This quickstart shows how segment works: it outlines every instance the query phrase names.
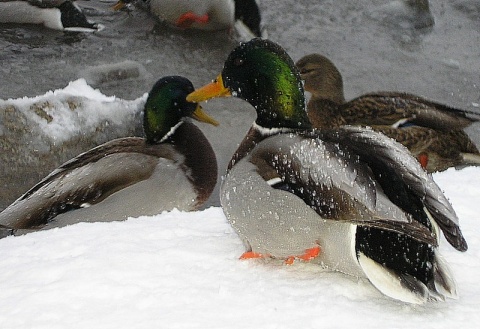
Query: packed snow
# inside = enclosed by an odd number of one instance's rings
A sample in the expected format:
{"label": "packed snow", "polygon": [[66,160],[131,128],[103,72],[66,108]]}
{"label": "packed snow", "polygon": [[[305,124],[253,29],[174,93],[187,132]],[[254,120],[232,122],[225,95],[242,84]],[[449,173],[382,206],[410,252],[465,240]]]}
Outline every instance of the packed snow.
{"label": "packed snow", "polygon": [[435,328],[470,327],[475,323],[479,323],[480,289],[477,283],[480,272],[480,238],[477,215],[480,209],[480,168],[466,168],[458,171],[453,169],[433,175],[453,204],[461,221],[461,226],[469,244],[469,250],[465,253],[456,252],[443,239],[441,249],[456,276],[460,295],[458,299],[418,306],[406,304],[388,298],[379,293],[368,281],[324,270],[316,265],[298,262],[290,266],[271,261],[254,260],[242,261],[237,259],[245,249],[225,218],[220,207],[212,207],[203,211],[188,213],[173,211],[150,217],[133,218],[122,222],[81,224],[0,240],[0,310],[0,327],[5,328],[290,328],[350,327],[389,328]]}
{"label": "packed snow", "polygon": [[[83,77],[69,83],[65,88],[48,91],[44,95],[33,97],[26,97],[4,100],[0,99],[0,109],[4,109],[10,106],[14,108],[25,116],[28,125],[46,137],[58,143],[64,142],[81,133],[85,135],[94,133],[98,126],[107,121],[110,125],[124,126],[135,118],[142,109],[147,97],[147,93],[133,101],[121,99],[115,96],[107,96],[98,90],[93,88]],[[97,76],[106,75],[114,71],[115,67],[112,64],[107,73],[103,73],[101,68],[94,68]],[[2,123],[0,119],[0,128]]]}

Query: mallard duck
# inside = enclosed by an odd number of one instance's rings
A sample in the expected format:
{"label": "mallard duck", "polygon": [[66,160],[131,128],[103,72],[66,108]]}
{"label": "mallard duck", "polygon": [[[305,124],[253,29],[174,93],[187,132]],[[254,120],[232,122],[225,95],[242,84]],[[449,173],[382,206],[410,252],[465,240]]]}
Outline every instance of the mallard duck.
{"label": "mallard duck", "polygon": [[109,221],[126,219],[143,215],[152,215],[175,208],[187,211],[198,209],[209,197],[215,187],[217,178],[217,164],[214,152],[205,136],[193,123],[185,119],[191,117],[197,120],[215,125],[219,124],[203,112],[200,106],[185,101],[186,95],[194,90],[192,83],[184,77],[172,76],[160,79],[153,87],[148,96],[144,109],[144,124],[145,138],[131,137],[116,139],[94,148],[63,164],[0,213],[0,229],[3,235],[23,233],[32,230],[63,226],[79,222]]}
{"label": "mallard duck", "polygon": [[300,59],[296,64],[305,83],[304,89],[312,94],[307,106],[309,119],[316,128],[337,127],[344,125],[367,125],[395,139],[407,147],[429,172],[441,171],[451,167],[456,167],[468,165],[480,165],[480,153],[475,145],[463,130],[477,120],[467,116],[465,111],[430,101],[415,95],[398,92],[380,92],[366,94],[345,102],[342,76],[331,60],[321,54],[310,54]]}
{"label": "mallard duck", "polygon": [[312,130],[305,109],[305,101],[301,78],[292,60],[280,46],[268,40],[255,39],[234,49],[226,60],[222,72],[215,80],[187,96],[187,101],[198,102],[217,97],[235,96],[247,101],[256,109],[257,118],[234,155],[220,190],[221,205],[228,220],[242,240],[246,250],[241,258],[269,257],[283,260],[288,264],[300,259],[319,263],[328,268],[367,279],[385,295],[410,303],[423,303],[430,299],[441,300],[447,297],[456,297],[456,286],[451,272],[439,253],[440,229],[450,244],[462,252],[468,248],[460,230],[457,217],[452,207],[437,185],[402,145],[387,137],[368,128],[354,126],[328,130]]}
{"label": "mallard duck", "polygon": [[191,28],[205,30],[219,30],[230,29],[234,27],[243,35],[250,35],[250,39],[255,36],[265,36],[265,31],[262,26],[261,21],[261,14],[256,0],[193,0],[189,1],[181,0],[119,0],[114,9],[122,9],[128,4],[135,2],[142,2],[146,5],[150,12],[161,20],[166,22],[174,26],[184,29]]}
{"label": "mallard duck", "polygon": [[433,26],[435,21],[430,9],[429,2],[428,0],[395,0],[376,7],[366,14],[372,18],[380,22],[389,27],[397,29],[421,29]]}
{"label": "mallard duck", "polygon": [[[118,97],[105,95],[87,83],[84,78],[69,82],[65,87],[48,91],[43,94],[30,97],[23,97],[0,100],[0,166],[2,174],[0,180],[0,212],[61,164],[83,152],[113,139],[132,136],[143,136],[143,126],[142,122],[144,105],[147,98],[147,91],[135,99],[129,100]],[[129,69],[128,63],[122,62],[123,68]],[[101,72],[100,67],[96,72]],[[96,76],[101,79],[101,74]]]}
{"label": "mallard duck", "polygon": [[0,23],[40,24],[48,28],[58,30],[72,31],[91,32],[103,29],[103,25],[90,22],[85,16],[79,7],[71,1],[65,0],[0,0]]}

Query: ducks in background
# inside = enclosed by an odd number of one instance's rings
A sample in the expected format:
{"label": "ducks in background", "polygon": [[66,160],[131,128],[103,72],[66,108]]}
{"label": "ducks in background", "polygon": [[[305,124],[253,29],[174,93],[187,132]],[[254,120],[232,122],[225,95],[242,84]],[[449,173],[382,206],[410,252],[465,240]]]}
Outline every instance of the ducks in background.
{"label": "ducks in background", "polygon": [[[143,91],[141,96],[133,100],[129,100],[114,96],[108,96],[91,86],[82,78],[69,83],[63,88],[49,91],[42,95],[4,100],[0,100],[0,166],[3,170],[0,187],[0,212],[61,164],[88,150],[113,139],[132,136],[143,136],[143,110],[148,93]],[[96,76],[84,74],[92,83],[112,77],[116,66],[109,66],[104,70],[100,67],[95,67]],[[139,67],[126,62],[118,63],[127,74]]]}
{"label": "ducks in background", "polygon": [[193,0],[189,1],[181,0],[120,0],[113,8],[119,10],[132,3],[139,3],[145,6],[155,16],[171,25],[184,29],[191,28],[203,30],[222,30],[235,28],[241,37],[248,40],[256,36],[266,37],[266,32],[262,26],[260,10],[256,0]]}
{"label": "ducks in background", "polygon": [[0,23],[38,24],[41,24],[48,28],[58,30],[70,31],[91,32],[103,29],[103,25],[90,22],[86,17],[78,6],[74,2],[67,0],[2,0],[0,3]]}
{"label": "ducks in background", "polygon": [[371,10],[368,14],[370,17],[382,23],[388,27],[404,29],[422,29],[431,27],[436,23],[430,10],[429,1],[427,0],[394,0]]}
{"label": "ducks in background", "polygon": [[148,96],[144,109],[144,126],[145,138],[133,137],[116,139],[94,148],[65,163],[58,168],[0,213],[0,235],[21,234],[32,230],[45,229],[83,222],[120,220],[143,215],[154,215],[166,210],[178,209],[188,211],[198,209],[208,199],[214,188],[217,178],[217,164],[214,152],[205,136],[195,125],[185,118],[191,118],[214,125],[219,124],[204,113],[198,104],[186,102],[185,98],[194,88],[190,81],[182,77],[170,76],[161,79],[154,85]]}
{"label": "ducks in background", "polygon": [[385,295],[407,302],[420,304],[432,299],[439,300],[456,296],[456,286],[451,272],[438,251],[441,231],[452,246],[463,252],[468,248],[460,230],[457,216],[440,189],[404,147],[384,135],[363,127],[346,127],[328,130],[312,130],[306,111],[301,77],[292,60],[280,46],[268,40],[254,39],[233,50],[225,62],[223,70],[216,80],[187,96],[187,101],[198,102],[217,97],[235,96],[247,101],[256,109],[257,118],[234,155],[221,188],[221,204],[227,218],[243,242],[246,251],[241,258],[269,257],[283,259],[287,264],[299,259],[317,262],[331,269],[367,279]]}
{"label": "ducks in background", "polygon": [[381,132],[405,145],[429,172],[442,171],[450,167],[459,167],[467,165],[480,165],[480,154],[476,146],[463,130],[478,119],[468,117],[466,112],[427,100],[415,95],[398,92],[380,92],[363,95],[349,101],[345,101],[342,76],[332,61],[320,54],[310,54],[300,59],[296,64],[304,81],[304,89],[312,94],[306,109],[310,120],[316,128],[337,127],[345,125],[357,125],[370,126],[375,130]]}

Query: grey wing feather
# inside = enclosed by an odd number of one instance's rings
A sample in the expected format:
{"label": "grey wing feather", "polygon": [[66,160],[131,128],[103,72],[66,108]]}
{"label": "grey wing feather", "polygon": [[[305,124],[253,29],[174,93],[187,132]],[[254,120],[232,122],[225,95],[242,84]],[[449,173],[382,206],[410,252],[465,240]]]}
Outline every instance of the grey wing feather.
{"label": "grey wing feather", "polygon": [[28,0],[29,3],[35,6],[43,8],[52,8],[57,7],[66,1],[67,0]]}
{"label": "grey wing feather", "polygon": [[[97,203],[101,201],[113,193],[127,186],[148,178],[155,168],[159,154],[155,154],[153,149],[150,153],[142,138],[125,138],[110,142],[84,153],[62,165],[3,211],[0,215],[0,225],[16,229],[40,226],[45,224],[59,213]],[[168,150],[164,155],[168,156]]]}
{"label": "grey wing feather", "polygon": [[459,227],[459,220],[451,204],[433,179],[410,154],[404,146],[385,136],[370,129],[352,126],[348,126],[336,131],[327,131],[317,132],[322,139],[346,145],[355,152],[360,155],[362,161],[367,163],[371,166],[379,167],[388,169],[389,174],[394,174],[402,180],[405,186],[417,199],[421,200],[436,222],[442,230],[447,240],[457,249],[464,252],[468,247]]}
{"label": "grey wing feather", "polygon": [[340,220],[347,221],[360,225],[376,227],[409,235],[421,241],[435,245],[437,241],[428,228],[415,221],[411,217],[396,206],[379,190],[367,166],[358,160],[357,156],[341,148],[338,144],[326,143],[319,139],[303,138],[297,135],[280,135],[265,140],[252,152],[251,161],[255,163],[262,176],[267,181],[272,178],[272,171],[276,172],[286,186],[285,189],[301,198],[324,219]]}

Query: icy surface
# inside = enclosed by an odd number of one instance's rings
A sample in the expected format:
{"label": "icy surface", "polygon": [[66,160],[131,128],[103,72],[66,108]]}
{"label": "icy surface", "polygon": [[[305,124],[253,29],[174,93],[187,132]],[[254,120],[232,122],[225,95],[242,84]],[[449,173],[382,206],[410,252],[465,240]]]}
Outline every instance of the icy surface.
{"label": "icy surface", "polygon": [[98,145],[119,137],[132,136],[144,136],[141,122],[143,106],[146,100],[146,93],[134,100],[125,100],[115,96],[108,96],[88,85],[84,79],[79,79],[69,83],[66,87],[48,92],[39,96],[0,100],[0,182],[0,210],[7,206],[62,163]]}
{"label": "icy surface", "polygon": [[459,299],[419,306],[414,306],[395,301],[381,295],[369,282],[337,273],[327,272],[312,264],[297,263],[292,266],[260,261],[238,261],[243,249],[241,242],[227,223],[220,208],[210,208],[201,212],[185,213],[174,211],[156,216],[109,223],[82,224],[0,240],[0,292],[0,322],[2,328],[268,328],[331,328],[335,327],[402,328],[438,328],[467,327],[479,322],[480,288],[477,281],[480,271],[480,234],[478,225],[480,168],[468,168],[460,171],[450,170],[434,176],[457,210],[470,249],[465,253],[459,253],[442,241],[441,250],[456,276],[460,295]]}
{"label": "icy surface", "polygon": [[[97,129],[99,125],[108,120],[110,125],[127,126],[142,108],[147,96],[147,93],[133,101],[122,100],[114,96],[106,96],[86,83],[86,79],[79,79],[69,83],[65,88],[48,92],[41,96],[10,99],[4,101],[0,100],[0,108],[5,108],[11,105],[31,120],[30,124],[31,128],[37,128],[39,133],[59,143],[81,134],[86,134]],[[30,111],[34,108],[35,115]]]}
{"label": "icy surface", "polygon": [[[295,61],[312,52],[319,52],[332,59],[343,75],[346,98],[350,99],[363,93],[382,90],[396,90],[410,92],[453,106],[478,113],[480,77],[480,33],[478,21],[480,7],[478,0],[430,1],[430,9],[435,21],[434,25],[425,29],[408,28],[402,27],[402,9],[397,6],[406,0],[339,1],[335,0],[258,0],[263,18],[270,39],[282,45]],[[174,29],[161,24],[141,9],[129,13],[112,11],[111,7],[117,0],[88,1],[78,0],[88,18],[106,27],[100,32],[75,34],[49,30],[34,26],[0,25],[0,99],[14,99],[42,95],[51,90],[61,89],[79,78],[86,78],[105,95],[115,95],[117,100],[137,100],[150,90],[156,80],[165,75],[180,75],[190,78],[196,88],[214,79],[219,73],[228,54],[238,44],[227,31],[210,32]],[[104,141],[105,135],[100,129],[100,138],[92,138],[88,133],[82,134],[60,151],[43,142],[21,142],[28,148],[34,147],[45,153],[29,153],[29,157],[22,157],[22,150],[17,148],[10,153],[4,168],[19,168],[18,172],[5,171],[6,178],[15,176],[22,188],[15,189],[9,184],[0,194],[0,209],[10,203],[4,199],[13,200],[64,161]],[[254,119],[254,109],[240,99],[213,99],[203,107],[220,122],[221,126],[199,125],[215,149],[220,169],[224,168]],[[135,128],[141,135],[141,121],[123,123],[125,130],[116,133],[128,134]],[[11,132],[0,124],[0,136],[8,138]],[[40,174],[27,175],[28,179],[18,179],[35,167]],[[389,13],[387,24],[374,13]],[[473,138],[480,144],[480,129],[477,125]],[[219,205],[218,197],[214,197],[209,204]],[[11,140],[20,140],[15,134]]]}

